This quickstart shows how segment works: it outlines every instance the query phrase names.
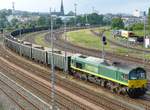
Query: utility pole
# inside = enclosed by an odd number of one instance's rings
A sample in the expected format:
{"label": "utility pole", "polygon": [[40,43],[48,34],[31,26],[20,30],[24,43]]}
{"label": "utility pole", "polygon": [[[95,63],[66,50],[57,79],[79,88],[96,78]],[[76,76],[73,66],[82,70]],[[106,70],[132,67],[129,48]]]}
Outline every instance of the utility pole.
{"label": "utility pole", "polygon": [[93,5],[92,9],[92,13],[96,12],[95,11],[95,7]]}
{"label": "utility pole", "polygon": [[[21,40],[21,27],[19,27],[20,29],[19,30],[19,34]],[[21,53],[22,51],[20,47],[20,53],[19,53],[21,57],[23,55]]]}
{"label": "utility pole", "polygon": [[14,18],[15,12],[15,2],[12,2],[12,14]]}
{"label": "utility pole", "polygon": [[104,50],[105,52],[104,47],[104,43],[102,41],[102,59],[106,58],[105,57],[105,55]]}
{"label": "utility pole", "polygon": [[144,37],[143,48],[144,46],[143,53],[143,66],[145,66],[145,45],[146,33],[146,12],[144,10]]}
{"label": "utility pole", "polygon": [[105,57],[105,53],[103,40],[104,36],[102,33],[102,59],[106,58]]}
{"label": "utility pole", "polygon": [[[129,32],[128,35],[128,36],[126,40],[128,41],[126,41],[127,45],[127,56],[129,56]],[[127,30],[128,31],[129,31],[129,24]]]}
{"label": "utility pole", "polygon": [[51,22],[50,31],[51,45],[51,50],[52,48],[51,55],[51,98],[52,110],[55,110],[55,79],[54,66],[54,61],[53,52],[54,48],[53,43],[53,20],[51,12],[51,7],[50,9],[50,16]]}
{"label": "utility pole", "polygon": [[77,12],[77,4],[75,2],[74,6],[75,10],[75,28],[76,26],[76,22],[77,18],[76,20]]}
{"label": "utility pole", "polygon": [[21,34],[22,29],[20,27],[19,31],[20,29],[19,33],[20,39],[22,34],[22,32]]}
{"label": "utility pole", "polygon": [[88,23],[88,18],[86,13],[85,15],[86,19],[86,23],[85,25],[87,28],[89,24]]}
{"label": "utility pole", "polygon": [[5,36],[5,32],[4,28],[2,29],[3,39]]}
{"label": "utility pole", "polygon": [[5,42],[4,44],[5,40],[5,29],[3,27],[2,32],[3,36],[1,37],[3,37],[2,39],[2,43],[5,47]]}
{"label": "utility pole", "polygon": [[[65,66],[64,71],[67,77],[67,53],[65,48],[65,61],[64,68]],[[66,21],[64,21],[64,33],[65,41],[67,41],[66,28]]]}

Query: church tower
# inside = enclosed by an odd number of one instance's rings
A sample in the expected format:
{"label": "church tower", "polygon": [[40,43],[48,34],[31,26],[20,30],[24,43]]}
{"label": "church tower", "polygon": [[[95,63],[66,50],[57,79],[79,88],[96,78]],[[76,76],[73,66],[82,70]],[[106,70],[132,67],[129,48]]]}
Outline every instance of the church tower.
{"label": "church tower", "polygon": [[61,7],[60,12],[61,16],[64,16],[64,11],[63,0],[61,0]]}

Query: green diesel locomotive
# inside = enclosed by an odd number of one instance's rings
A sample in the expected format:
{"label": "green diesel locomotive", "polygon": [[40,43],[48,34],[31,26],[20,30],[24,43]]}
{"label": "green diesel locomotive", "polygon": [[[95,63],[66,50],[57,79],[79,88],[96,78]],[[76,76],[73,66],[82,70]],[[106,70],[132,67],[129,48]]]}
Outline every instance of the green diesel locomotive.
{"label": "green diesel locomotive", "polygon": [[146,72],[142,67],[133,66],[131,65],[127,65],[115,62],[113,63],[108,62],[110,61],[105,61],[105,60],[93,57],[84,56],[79,54],[75,54],[75,55],[71,57],[71,71],[76,77],[80,77],[82,79],[87,80],[93,82],[110,89],[113,91],[125,94],[127,93],[132,98],[141,96],[145,94],[147,85]]}

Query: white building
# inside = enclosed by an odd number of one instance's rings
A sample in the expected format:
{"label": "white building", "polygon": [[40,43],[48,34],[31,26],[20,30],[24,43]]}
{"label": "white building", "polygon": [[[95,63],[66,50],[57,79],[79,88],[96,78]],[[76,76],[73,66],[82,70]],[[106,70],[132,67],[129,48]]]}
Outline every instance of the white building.
{"label": "white building", "polygon": [[122,19],[124,23],[125,27],[126,27],[133,24],[138,23],[143,23],[144,21],[145,20],[141,17],[129,16],[125,16],[127,17],[122,17]]}
{"label": "white building", "polygon": [[146,37],[144,43],[145,41],[145,48],[149,48],[150,46],[150,38]]}
{"label": "white building", "polygon": [[133,13],[133,16],[137,17],[141,17],[144,16],[144,12],[142,11],[140,11],[136,9]]}

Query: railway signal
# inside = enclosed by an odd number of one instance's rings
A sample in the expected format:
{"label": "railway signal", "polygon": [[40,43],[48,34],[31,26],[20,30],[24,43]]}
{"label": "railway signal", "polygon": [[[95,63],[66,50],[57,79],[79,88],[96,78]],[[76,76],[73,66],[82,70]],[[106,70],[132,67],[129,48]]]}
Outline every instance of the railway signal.
{"label": "railway signal", "polygon": [[102,35],[102,57],[104,60],[105,56],[105,51],[104,46],[107,45],[106,38],[106,36]]}
{"label": "railway signal", "polygon": [[144,65],[145,63],[145,59],[146,61],[145,56],[145,52],[144,48],[145,50],[145,45],[146,33],[146,12],[144,10],[144,17],[143,15],[144,23],[144,31],[143,29],[144,33],[144,39],[143,48],[144,46],[143,53],[143,66],[146,66]]}
{"label": "railway signal", "polygon": [[106,36],[102,36],[102,41],[104,45],[107,45],[106,38]]}

